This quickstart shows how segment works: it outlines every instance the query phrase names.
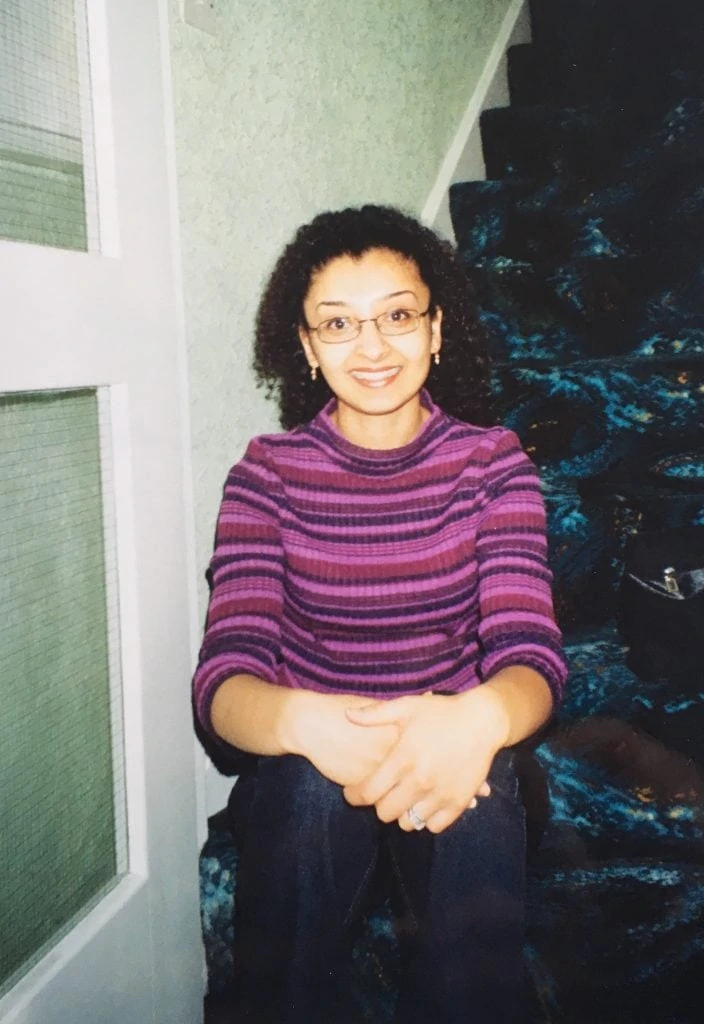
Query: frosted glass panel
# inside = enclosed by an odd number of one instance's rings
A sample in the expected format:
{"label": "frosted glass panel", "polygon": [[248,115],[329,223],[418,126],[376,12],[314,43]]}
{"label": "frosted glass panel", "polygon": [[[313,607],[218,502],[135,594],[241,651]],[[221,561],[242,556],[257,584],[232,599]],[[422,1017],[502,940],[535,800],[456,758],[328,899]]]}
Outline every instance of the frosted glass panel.
{"label": "frosted glass panel", "polygon": [[91,906],[126,868],[121,723],[110,464],[104,452],[110,429],[98,391],[0,395],[0,725],[0,990],[8,986]]}
{"label": "frosted glass panel", "polygon": [[85,0],[0,0],[0,238],[79,250],[98,249],[97,210],[93,151]]}

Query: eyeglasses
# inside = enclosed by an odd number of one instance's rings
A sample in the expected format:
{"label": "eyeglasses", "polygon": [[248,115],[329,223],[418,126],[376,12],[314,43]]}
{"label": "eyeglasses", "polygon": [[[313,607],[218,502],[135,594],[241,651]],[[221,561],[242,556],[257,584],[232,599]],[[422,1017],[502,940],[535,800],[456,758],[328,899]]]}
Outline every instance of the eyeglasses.
{"label": "eyeglasses", "polygon": [[352,341],[360,335],[363,323],[373,322],[381,334],[387,336],[401,336],[415,331],[418,327],[422,318],[429,314],[430,307],[423,312],[405,309],[394,309],[386,312],[375,318],[359,319],[348,316],[338,316],[324,321],[315,327],[307,328],[316,333],[320,341],[329,344],[337,344]]}

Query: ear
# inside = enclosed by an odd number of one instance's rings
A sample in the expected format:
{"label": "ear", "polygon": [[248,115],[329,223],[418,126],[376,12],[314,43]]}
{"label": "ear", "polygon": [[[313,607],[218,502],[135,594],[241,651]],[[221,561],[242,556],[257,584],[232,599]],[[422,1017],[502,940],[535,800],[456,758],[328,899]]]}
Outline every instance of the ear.
{"label": "ear", "polygon": [[440,353],[442,345],[442,334],[441,330],[442,318],[442,309],[438,306],[430,321],[431,331],[431,345],[430,350],[432,354]]}
{"label": "ear", "polygon": [[311,369],[319,365],[312,348],[310,340],[310,334],[304,326],[300,325],[298,329],[299,339],[303,348],[307,361]]}

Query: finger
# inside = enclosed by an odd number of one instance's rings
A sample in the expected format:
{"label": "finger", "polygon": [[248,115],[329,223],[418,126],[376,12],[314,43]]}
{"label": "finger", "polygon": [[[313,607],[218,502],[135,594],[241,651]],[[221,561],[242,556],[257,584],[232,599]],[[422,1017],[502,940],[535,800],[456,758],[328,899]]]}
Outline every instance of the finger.
{"label": "finger", "polygon": [[398,825],[403,831],[408,832],[418,831],[418,830],[408,817],[407,813],[404,813],[398,820]]}
{"label": "finger", "polygon": [[432,812],[436,811],[440,804],[430,798],[428,789],[419,787],[411,781],[401,783],[392,789],[379,800],[375,802],[376,813],[380,820],[387,823],[399,820],[408,813],[408,809],[412,807],[420,817],[424,819]]}
{"label": "finger", "polygon": [[361,792],[364,781],[356,782],[352,785],[346,785],[342,792],[345,799],[352,807],[368,807],[367,803],[364,799]]}
{"label": "finger", "polygon": [[[378,816],[383,822],[400,821],[409,807],[413,807],[423,817],[429,818],[443,806],[449,806],[435,794],[431,795],[433,787],[414,772],[405,776],[396,786],[388,790],[384,796],[374,801]],[[491,790],[487,783],[483,783],[465,806],[450,812],[454,815],[453,821],[465,810],[474,810],[478,805],[478,798],[490,794]],[[419,808],[423,809],[426,813],[422,814]]]}
{"label": "finger", "polygon": [[423,831],[427,825],[425,814],[430,812],[424,812],[421,801],[417,805],[413,805],[404,812],[397,820],[399,827],[406,832],[419,831]]}
{"label": "finger", "polygon": [[426,824],[429,831],[436,833],[444,830],[456,821],[464,813],[470,813],[476,809],[478,805],[478,799],[476,795],[470,801],[465,809],[456,810],[446,805],[437,809],[434,813],[429,815]]}
{"label": "finger", "polygon": [[[346,800],[356,806],[368,806],[375,805],[408,774],[405,765],[398,752],[398,747],[394,747],[381,764],[371,775],[360,784],[345,791]],[[399,813],[409,805],[404,805],[399,811]]]}
{"label": "finger", "polygon": [[[411,805],[417,817],[425,821],[425,828],[436,834],[443,831],[456,821],[464,811],[445,806],[436,807],[430,810],[426,801],[425,807],[422,801],[418,801],[415,805]],[[410,831],[414,829],[413,821],[407,813],[399,818],[399,826],[405,831]],[[478,806],[477,797],[473,797],[465,810],[471,812]]]}
{"label": "finger", "polygon": [[408,709],[404,707],[401,699],[394,700],[373,702],[361,707],[351,707],[346,709],[345,713],[348,720],[354,724],[366,726],[394,724],[399,724],[406,719]]}
{"label": "finger", "polygon": [[[382,799],[388,791],[386,781],[377,781],[375,775],[368,777],[360,782],[344,788],[343,793],[347,802],[354,806],[371,806],[376,804],[378,800]],[[396,783],[391,781],[389,788],[393,789]]]}
{"label": "finger", "polygon": [[427,830],[434,834],[439,834],[454,824],[461,814],[446,808],[441,808],[428,818],[426,825]]}

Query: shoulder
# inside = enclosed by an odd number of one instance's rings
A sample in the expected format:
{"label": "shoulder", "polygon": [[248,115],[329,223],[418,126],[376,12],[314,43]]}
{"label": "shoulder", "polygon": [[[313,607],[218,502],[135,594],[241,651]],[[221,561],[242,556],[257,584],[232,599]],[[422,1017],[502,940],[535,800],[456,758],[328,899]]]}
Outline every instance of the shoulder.
{"label": "shoulder", "polygon": [[439,433],[444,444],[463,450],[472,455],[474,459],[488,464],[498,461],[516,459],[520,461],[529,461],[518,437],[512,430],[500,425],[489,427],[480,427],[443,413],[438,422]]}
{"label": "shoulder", "polygon": [[443,437],[442,448],[445,460],[452,463],[466,478],[472,480],[475,487],[480,487],[489,497],[498,495],[508,488],[514,491],[518,489],[533,491],[540,487],[537,469],[523,448],[519,439],[513,431],[503,426],[481,427],[447,416],[443,416]]}
{"label": "shoulder", "polygon": [[286,476],[292,466],[305,464],[307,455],[313,443],[309,435],[308,425],[284,432],[258,435],[250,440],[241,459],[232,466],[228,474],[227,482],[262,479],[271,481]]}

